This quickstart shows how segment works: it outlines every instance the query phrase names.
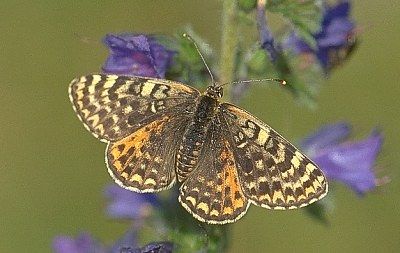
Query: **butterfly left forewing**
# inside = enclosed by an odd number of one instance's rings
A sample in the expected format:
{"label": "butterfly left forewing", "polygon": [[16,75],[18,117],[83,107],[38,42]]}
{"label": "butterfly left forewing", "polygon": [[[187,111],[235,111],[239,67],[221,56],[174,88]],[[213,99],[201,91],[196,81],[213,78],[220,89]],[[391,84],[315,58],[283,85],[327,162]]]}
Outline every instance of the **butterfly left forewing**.
{"label": "butterfly left forewing", "polygon": [[70,99],[79,118],[87,129],[96,137],[105,142],[118,140],[127,136],[136,130],[149,123],[158,119],[166,113],[178,113],[191,110],[195,104],[195,100],[199,95],[199,91],[195,89],[178,82],[171,81],[146,77],[130,76],[123,76],[103,74],[91,74],[74,79],[71,83],[69,89]]}
{"label": "butterfly left forewing", "polygon": [[274,209],[293,209],[305,206],[314,202],[326,195],[328,188],[326,179],[322,172],[314,163],[274,130],[261,121],[242,109],[230,104],[222,104],[219,116],[224,126],[229,129],[227,134],[232,144],[235,148],[234,154],[237,162],[239,179],[244,193],[250,200],[254,204],[267,208]]}

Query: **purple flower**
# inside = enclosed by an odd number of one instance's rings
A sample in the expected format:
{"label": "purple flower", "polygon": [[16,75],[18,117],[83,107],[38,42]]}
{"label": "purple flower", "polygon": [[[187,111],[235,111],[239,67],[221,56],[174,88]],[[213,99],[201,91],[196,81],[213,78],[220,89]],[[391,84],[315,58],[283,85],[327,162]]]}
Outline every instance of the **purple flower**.
{"label": "purple flower", "polygon": [[329,147],[334,146],[345,140],[345,139],[349,137],[351,131],[351,127],[348,123],[344,122],[340,122],[335,124],[322,126],[318,131],[311,135],[305,138],[301,141],[300,146],[307,150],[307,154],[312,157],[316,155],[318,151]]}
{"label": "purple flower", "polygon": [[104,253],[106,252],[104,247],[93,239],[88,233],[82,233],[75,238],[67,236],[60,236],[56,237],[53,241],[53,251],[56,253]]}
{"label": "purple flower", "polygon": [[110,48],[110,54],[102,68],[104,72],[109,73],[128,75],[134,75],[160,78],[164,78],[167,68],[171,65],[173,56],[176,53],[167,49],[162,45],[152,36],[128,34],[115,35],[109,34],[104,39],[104,43]]}
{"label": "purple flower", "polygon": [[258,1],[257,6],[257,25],[259,33],[261,45],[262,48],[266,51],[270,58],[272,62],[276,61],[280,52],[280,51],[276,44],[275,43],[273,36],[268,26],[266,17],[265,8],[266,1]]}
{"label": "purple flower", "polygon": [[106,187],[105,192],[106,197],[110,198],[110,202],[107,206],[107,214],[111,217],[116,218],[139,219],[143,218],[149,215],[153,207],[159,205],[159,200],[155,194],[147,193],[136,193],[122,188],[116,185],[111,185]]}
{"label": "purple flower", "polygon": [[303,40],[294,33],[290,34],[284,44],[285,48],[293,49],[296,54],[306,55],[311,54],[315,55],[323,68],[326,71],[330,70],[335,64],[339,64],[341,60],[347,56],[355,45],[354,34],[355,36],[355,24],[350,18],[350,3],[347,1],[340,1],[337,5],[331,6],[326,6],[322,22],[320,31],[313,35],[317,43],[317,48],[313,49]]}
{"label": "purple flower", "polygon": [[350,133],[350,128],[349,124],[343,123],[337,123],[337,124],[325,126],[321,128],[314,134],[306,138],[301,144],[302,147],[313,160],[321,167],[328,179],[340,181],[348,186],[360,196],[373,189],[377,186],[377,180],[374,171],[374,165],[378,154],[382,146],[383,138],[381,134],[375,131],[367,138],[361,141],[345,142],[344,140]]}

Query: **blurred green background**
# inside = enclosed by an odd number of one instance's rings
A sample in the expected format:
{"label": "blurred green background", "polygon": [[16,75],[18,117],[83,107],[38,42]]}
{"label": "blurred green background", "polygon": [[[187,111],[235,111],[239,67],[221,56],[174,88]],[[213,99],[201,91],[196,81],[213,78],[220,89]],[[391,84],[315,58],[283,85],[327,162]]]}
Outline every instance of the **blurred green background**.
{"label": "blurred green background", "polygon": [[[3,1],[0,10],[1,53],[0,62],[0,117],[0,252],[50,252],[51,239],[58,234],[75,235],[82,231],[90,231],[105,242],[111,242],[123,234],[127,225],[108,219],[104,214],[104,198],[101,193],[104,185],[111,182],[103,160],[105,145],[96,140],[84,129],[74,113],[68,100],[67,87],[71,79],[82,74],[99,71],[108,51],[99,40],[108,32],[135,32],[174,34],[177,28],[189,24],[219,52],[221,1],[58,1],[42,0],[37,1]],[[336,185],[336,208],[329,216],[330,226],[320,225],[302,211],[278,212],[252,207],[243,219],[231,226],[233,236],[229,252],[275,252],[279,250],[285,252],[400,252],[400,232],[399,157],[400,91],[399,75],[400,51],[400,7],[397,0],[375,1],[374,0],[355,1],[353,12],[356,20],[364,29],[361,45],[344,67],[336,70],[321,90],[317,109],[312,111],[295,103],[290,94],[278,88],[254,88],[241,105],[266,121],[290,140],[298,140],[322,124],[346,119],[354,125],[357,138],[364,138],[376,126],[383,130],[385,137],[384,147],[377,164],[381,176],[387,175],[392,179],[390,183],[361,199],[342,185]]]}

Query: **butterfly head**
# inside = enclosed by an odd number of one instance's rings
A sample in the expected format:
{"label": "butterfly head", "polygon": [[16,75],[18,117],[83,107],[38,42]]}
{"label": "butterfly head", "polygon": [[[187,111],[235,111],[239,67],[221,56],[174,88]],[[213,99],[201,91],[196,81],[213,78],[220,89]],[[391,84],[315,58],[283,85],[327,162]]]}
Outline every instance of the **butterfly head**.
{"label": "butterfly head", "polygon": [[205,92],[205,96],[206,95],[213,98],[218,99],[216,98],[221,98],[223,95],[223,88],[217,85],[210,85],[212,86],[208,86]]}

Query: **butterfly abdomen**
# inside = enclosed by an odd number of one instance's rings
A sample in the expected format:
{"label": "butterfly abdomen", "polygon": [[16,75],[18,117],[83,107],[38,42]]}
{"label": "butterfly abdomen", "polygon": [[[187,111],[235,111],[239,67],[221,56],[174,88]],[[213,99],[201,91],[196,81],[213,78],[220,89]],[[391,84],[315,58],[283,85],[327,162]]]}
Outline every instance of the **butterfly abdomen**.
{"label": "butterfly abdomen", "polygon": [[182,139],[182,141],[176,156],[176,170],[178,178],[180,182],[184,181],[190,172],[196,167],[205,139],[209,126],[215,114],[218,107],[218,100],[206,95],[200,97],[196,110],[190,123],[187,127]]}

